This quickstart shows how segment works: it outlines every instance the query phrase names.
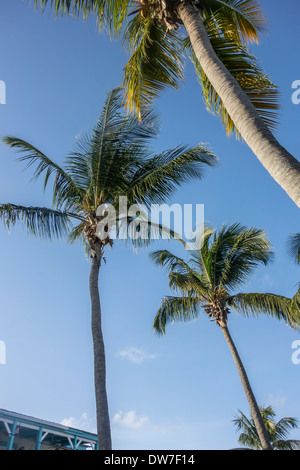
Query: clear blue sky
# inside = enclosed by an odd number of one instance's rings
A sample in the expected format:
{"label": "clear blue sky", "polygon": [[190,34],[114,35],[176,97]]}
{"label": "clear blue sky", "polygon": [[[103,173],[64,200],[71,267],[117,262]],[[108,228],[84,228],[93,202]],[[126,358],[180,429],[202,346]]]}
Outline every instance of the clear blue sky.
{"label": "clear blue sky", "polygon": [[[157,337],[152,330],[152,322],[162,297],[169,293],[167,275],[151,264],[148,258],[149,250],[136,254],[129,248],[117,244],[107,255],[107,264],[102,267],[100,283],[107,360],[109,405],[112,423],[114,449],[228,449],[237,446],[237,437],[232,420],[239,409],[248,414],[248,406],[234,363],[220,330],[202,314],[196,323],[172,325],[164,337]],[[88,284],[89,264],[80,245],[70,246],[63,241],[49,243],[29,237],[22,228],[17,227],[9,233],[2,225],[0,229],[0,295],[1,301],[0,340],[6,343],[6,365],[0,365],[0,407],[58,422],[65,422],[87,430],[96,430]],[[87,21],[53,18],[35,11],[28,1],[2,0],[0,10],[0,79],[5,81],[7,89],[6,105],[0,105],[0,135],[12,134],[29,141],[60,163],[73,146],[75,135],[91,128],[97,119],[108,90],[120,84],[127,55],[118,42],[111,42],[106,34],[98,35],[94,17]],[[299,231],[299,210],[271,178],[247,147],[233,138],[226,138],[220,120],[206,112],[192,66],[187,64],[186,81],[179,91],[168,91],[156,102],[163,129],[154,149],[159,150],[182,144],[207,143],[220,158],[220,167],[206,171],[203,181],[183,186],[170,202],[205,204],[205,220],[217,227],[226,222],[236,222],[265,229],[277,255],[270,267],[260,269],[245,291],[267,291],[289,296],[294,295],[300,276],[299,268],[287,257],[285,246],[288,235]],[[300,418],[300,366],[292,363],[292,344],[300,336],[282,323],[268,318],[249,319],[238,317],[233,311],[229,325],[260,405],[273,405],[278,417],[289,416]],[[300,150],[300,107],[291,103],[292,81],[300,79],[298,54],[300,5],[298,0],[289,0],[287,7],[278,0],[262,0],[262,5],[269,22],[268,32],[253,49],[261,64],[281,90],[280,122],[277,134],[280,143],[298,158]],[[0,145],[0,201],[32,205],[50,205],[50,196],[42,193],[41,183],[30,183],[31,173],[25,171],[12,150]],[[291,437],[300,439],[299,429],[291,433]]]}

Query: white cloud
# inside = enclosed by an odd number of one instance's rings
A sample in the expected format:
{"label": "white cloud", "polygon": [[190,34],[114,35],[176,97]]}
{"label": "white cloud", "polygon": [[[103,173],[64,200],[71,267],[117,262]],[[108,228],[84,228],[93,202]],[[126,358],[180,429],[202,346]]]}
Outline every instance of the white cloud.
{"label": "white cloud", "polygon": [[146,353],[140,349],[135,347],[128,347],[116,353],[118,357],[123,357],[136,364],[140,364],[144,362],[146,360],[152,360],[156,358],[156,354],[150,354]]}
{"label": "white cloud", "polygon": [[89,418],[87,413],[83,412],[80,418],[71,417],[65,418],[63,418],[60,424],[64,425],[65,426],[90,432],[95,433],[96,433],[96,429],[95,418]]}
{"label": "white cloud", "polygon": [[271,406],[275,407],[279,407],[283,406],[286,402],[287,398],[286,396],[274,396],[270,394],[268,397],[268,404],[269,402]]}
{"label": "white cloud", "polygon": [[118,424],[124,427],[132,429],[137,429],[142,427],[145,423],[149,422],[149,418],[147,416],[143,416],[138,418],[136,415],[136,412],[132,410],[132,411],[125,412],[121,411],[118,412],[113,416],[112,421],[114,424]]}

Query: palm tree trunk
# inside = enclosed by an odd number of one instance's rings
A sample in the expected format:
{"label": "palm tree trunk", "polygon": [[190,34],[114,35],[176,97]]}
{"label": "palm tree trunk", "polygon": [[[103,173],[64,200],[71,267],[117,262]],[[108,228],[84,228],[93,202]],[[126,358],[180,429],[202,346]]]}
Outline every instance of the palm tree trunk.
{"label": "palm tree trunk", "polygon": [[92,260],[89,282],[92,316],[91,320],[94,356],[94,372],[95,390],[96,404],[97,424],[98,446],[99,450],[111,450],[112,446],[108,404],[106,388],[106,368],[105,351],[101,325],[101,309],[98,282],[99,280],[99,273],[101,262],[101,257],[96,254]]}
{"label": "palm tree trunk", "polygon": [[245,370],[242,362],[230,334],[227,326],[221,326],[224,336],[232,354],[233,358],[238,370],[240,377],[250,408],[254,423],[256,427],[257,431],[263,450],[273,450],[261,414]]}
{"label": "palm tree trunk", "polygon": [[237,82],[217,56],[211,44],[204,25],[198,11],[191,0],[184,0],[179,4],[178,14],[185,27],[200,65],[222,101],[227,111],[244,140],[277,183],[281,186],[295,203],[300,208],[300,162],[296,159],[284,148],[278,142],[260,117],[257,111]]}

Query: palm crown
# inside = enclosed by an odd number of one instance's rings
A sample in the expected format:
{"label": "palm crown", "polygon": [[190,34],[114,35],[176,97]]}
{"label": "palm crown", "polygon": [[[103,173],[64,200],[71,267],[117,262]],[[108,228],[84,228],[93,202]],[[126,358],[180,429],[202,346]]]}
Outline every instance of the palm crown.
{"label": "palm crown", "polygon": [[[50,176],[54,175],[53,196],[53,208],[28,207],[12,204],[1,204],[0,209],[0,216],[7,225],[13,224],[18,220],[22,221],[30,232],[36,235],[50,238],[68,234],[70,241],[83,240],[89,249],[103,248],[113,242],[108,236],[101,240],[97,236],[97,225],[103,216],[97,214],[97,207],[102,204],[110,204],[116,209],[117,217],[121,219],[118,202],[120,196],[127,196],[127,205],[142,204],[149,209],[151,203],[163,201],[182,183],[193,178],[201,178],[203,167],[214,165],[218,159],[202,144],[192,148],[179,146],[156,155],[152,154],[149,147],[149,140],[157,136],[158,130],[157,116],[149,112],[139,123],[136,116],[126,115],[122,112],[122,90],[114,89],[109,94],[98,122],[91,134],[79,138],[75,149],[67,159],[65,166],[61,167],[32,145],[16,137],[5,137],[4,142],[22,153],[20,160],[26,162],[28,167],[35,166],[34,179],[44,174],[44,186],[48,185]],[[133,218],[128,217],[127,224]]]}
{"label": "palm crown", "polygon": [[210,318],[222,327],[227,326],[227,316],[232,308],[238,312],[248,315],[267,314],[286,321],[291,327],[297,327],[299,316],[298,308],[294,308],[291,299],[270,293],[235,293],[236,289],[240,287],[253,273],[259,264],[267,264],[272,257],[271,247],[262,230],[244,227],[239,224],[233,224],[229,226],[224,225],[218,232],[208,227],[204,230],[202,246],[199,250],[192,252],[187,261],[165,250],[156,251],[151,254],[153,261],[158,265],[165,267],[169,273],[169,286],[179,293],[179,296],[170,296],[163,299],[161,306],[155,318],[154,327],[159,333],[164,333],[166,325],[169,321],[180,320],[188,321],[198,316],[200,308],[203,308]]}
{"label": "palm crown", "polygon": [[[237,137],[239,133],[222,102],[199,64],[189,40],[179,28],[181,21],[176,11],[180,2],[172,0],[127,0],[123,1],[119,0],[35,0],[35,5],[44,8],[49,4],[54,7],[55,14],[79,16],[82,12],[84,18],[92,14],[97,16],[99,28],[107,28],[115,38],[123,33],[123,43],[129,48],[131,56],[124,70],[124,85],[126,92],[126,103],[129,110],[136,110],[139,114],[144,107],[149,108],[153,100],[167,87],[178,88],[184,77],[185,58],[189,57],[193,62],[202,87],[204,101],[208,109],[220,116],[228,134],[235,130]],[[265,29],[265,18],[256,0],[201,0],[201,2],[193,2],[202,18],[211,43],[217,55],[237,81],[269,128],[274,128],[277,122],[276,111],[278,107],[278,91],[268,76],[263,72],[254,56],[247,47],[247,43],[258,42],[258,34]]]}
{"label": "palm crown", "polygon": [[[293,429],[297,428],[298,424],[297,419],[290,417],[285,417],[276,422],[275,419],[276,414],[271,406],[261,407],[260,410],[261,414],[274,449],[279,450],[300,450],[300,441],[298,440],[288,439],[289,432]],[[239,443],[255,450],[260,450],[261,446],[253,420],[248,418],[245,414],[240,411],[233,421],[238,431],[242,431],[238,438]]]}

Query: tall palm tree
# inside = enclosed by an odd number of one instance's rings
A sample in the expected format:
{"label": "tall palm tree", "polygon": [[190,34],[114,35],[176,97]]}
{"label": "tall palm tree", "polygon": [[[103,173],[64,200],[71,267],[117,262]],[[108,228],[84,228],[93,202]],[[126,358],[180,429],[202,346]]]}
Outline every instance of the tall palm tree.
{"label": "tall palm tree", "polygon": [[296,204],[300,208],[300,162],[281,146],[273,135],[274,119],[274,110],[278,107],[277,91],[271,81],[261,69],[247,47],[247,43],[258,42],[258,34],[266,27],[264,18],[258,0],[80,0],[35,0],[35,5],[45,8],[47,4],[54,5],[55,13],[65,15],[73,13],[76,17],[82,12],[84,17],[94,14],[98,17],[99,27],[107,27],[113,36],[123,35],[124,41],[131,49],[131,56],[124,70],[124,84],[127,90],[127,105],[139,111],[143,106],[147,106],[162,90],[169,86],[177,88],[182,80],[184,60],[183,49],[189,52],[195,64],[201,83],[206,106],[221,117],[229,133],[235,130],[249,146],[265,168]]}
{"label": "tall palm tree", "polygon": [[[300,440],[296,440],[288,439],[288,435],[291,430],[298,427],[298,420],[291,417],[285,417],[276,422],[275,419],[276,414],[271,406],[260,407],[260,412],[269,436],[270,441],[274,450],[300,450]],[[257,450],[261,450],[261,444],[252,418],[249,418],[240,411],[233,421],[238,431],[242,431],[239,437],[238,442],[242,445]]]}
{"label": "tall palm tree", "polygon": [[169,273],[169,287],[179,294],[170,296],[163,299],[154,321],[154,328],[158,333],[165,334],[166,323],[180,320],[187,321],[197,318],[201,309],[221,328],[236,364],[262,446],[266,450],[272,448],[253,392],[243,364],[228,329],[228,316],[231,309],[246,315],[253,315],[266,314],[286,321],[290,325],[296,328],[297,322],[292,313],[291,299],[270,293],[234,293],[239,286],[249,279],[255,269],[258,265],[268,263],[272,256],[271,246],[262,230],[247,228],[239,224],[225,225],[218,231],[206,227],[203,233],[202,246],[197,250],[191,251],[187,261],[166,250],[155,251],[150,256],[157,265],[165,267]]}
{"label": "tall palm tree", "polygon": [[[155,156],[151,153],[149,145],[151,139],[157,136],[158,129],[156,116],[150,112],[140,123],[136,116],[126,115],[122,112],[123,98],[121,90],[115,89],[108,94],[103,110],[95,127],[89,135],[78,139],[75,149],[67,158],[64,167],[60,166],[31,144],[15,137],[4,137],[4,143],[22,153],[20,160],[35,168],[34,178],[44,175],[46,188],[50,177],[54,175],[53,208],[35,207],[26,207],[9,203],[0,205],[0,217],[8,227],[20,221],[32,235],[50,238],[68,235],[69,242],[83,241],[91,257],[91,266],[89,284],[91,301],[92,333],[94,352],[94,371],[99,449],[111,449],[111,438],[108,405],[106,391],[106,376],[105,353],[101,325],[101,311],[98,284],[99,272],[105,250],[114,244],[113,227],[105,215],[105,208],[114,207],[118,228],[124,239],[124,227],[130,229],[131,223],[137,219],[129,214],[125,217],[127,209],[133,204],[142,204],[148,209],[152,203],[164,201],[184,182],[194,178],[201,178],[204,167],[213,166],[217,158],[201,144],[193,148],[179,146]],[[156,236],[162,233],[164,227],[152,224],[150,236],[156,229]],[[119,198],[124,196],[128,199],[125,208],[119,204]],[[100,222],[105,223],[106,234],[98,230]],[[104,209],[99,212],[98,208],[104,204]],[[137,237],[136,243],[144,242]]]}

